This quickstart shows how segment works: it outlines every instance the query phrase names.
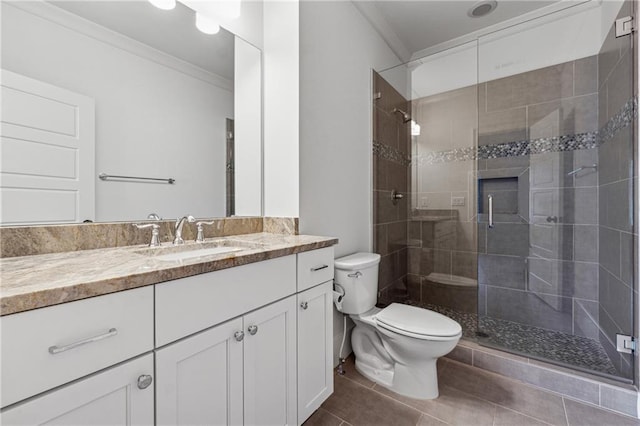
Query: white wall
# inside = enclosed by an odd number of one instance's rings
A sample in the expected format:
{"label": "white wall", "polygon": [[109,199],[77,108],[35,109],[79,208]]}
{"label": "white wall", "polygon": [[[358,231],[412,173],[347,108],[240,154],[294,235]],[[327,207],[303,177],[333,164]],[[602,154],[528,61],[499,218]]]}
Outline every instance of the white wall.
{"label": "white wall", "polygon": [[265,1],[263,10],[264,24],[264,181],[264,216],[299,217],[299,212],[299,163],[298,159],[299,143],[299,5],[297,0],[289,1],[275,1]]}
{"label": "white wall", "polygon": [[261,52],[245,41],[236,37],[235,41],[234,70],[234,87],[235,101],[234,105],[235,133],[234,137],[235,149],[235,215],[240,216],[260,216],[262,209],[262,157],[262,93]]}
{"label": "white wall", "polygon": [[175,217],[188,213],[197,216],[225,216],[225,119],[233,116],[233,93],[180,72],[31,14],[4,3],[2,11],[2,66],[9,70],[94,98],[96,107],[96,173],[176,178],[176,184],[143,184],[96,181],[96,220],[102,221],[142,219],[152,211],[166,217]]}
{"label": "white wall", "polygon": [[[400,61],[350,1],[305,1],[300,4],[300,232],[306,234],[337,236],[340,241],[336,249],[336,257],[359,251],[370,251],[372,227],[372,178],[371,174],[372,118],[372,68],[381,69],[397,65]],[[340,315],[334,315],[335,354],[337,353],[342,335],[342,320]]]}

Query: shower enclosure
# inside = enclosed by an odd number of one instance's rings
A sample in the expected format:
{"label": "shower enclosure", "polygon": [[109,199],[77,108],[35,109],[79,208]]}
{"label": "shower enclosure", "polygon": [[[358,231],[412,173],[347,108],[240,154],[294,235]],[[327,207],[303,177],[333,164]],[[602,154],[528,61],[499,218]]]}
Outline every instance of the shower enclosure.
{"label": "shower enclosure", "polygon": [[615,37],[615,20],[633,14],[632,2],[588,2],[495,31],[374,75],[374,250],[381,253],[380,300],[416,304],[451,316],[463,325],[465,337],[491,347],[623,381],[634,380],[633,354],[618,350],[626,336],[634,336],[634,255],[637,232],[634,221],[635,132],[636,110],[633,35]]}

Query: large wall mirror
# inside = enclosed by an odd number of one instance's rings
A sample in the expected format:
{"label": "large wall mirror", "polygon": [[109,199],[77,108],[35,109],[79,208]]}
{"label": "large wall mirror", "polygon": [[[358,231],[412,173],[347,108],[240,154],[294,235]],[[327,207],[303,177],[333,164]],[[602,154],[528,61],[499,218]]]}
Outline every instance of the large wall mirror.
{"label": "large wall mirror", "polygon": [[261,50],[221,28],[217,34],[205,34],[195,26],[195,12],[179,1],[173,10],[161,10],[147,1],[5,1],[1,2],[2,128],[0,179],[2,202],[0,221],[3,225],[18,225],[145,220],[151,212],[168,219],[189,214],[197,217],[260,216],[262,212],[262,125]]}

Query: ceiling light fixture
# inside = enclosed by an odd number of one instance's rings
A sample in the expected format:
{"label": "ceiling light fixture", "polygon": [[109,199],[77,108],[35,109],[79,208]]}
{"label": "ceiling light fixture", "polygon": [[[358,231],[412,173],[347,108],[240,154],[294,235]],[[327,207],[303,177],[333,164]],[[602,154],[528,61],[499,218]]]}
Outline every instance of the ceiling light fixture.
{"label": "ceiling light fixture", "polygon": [[150,3],[156,7],[163,10],[171,10],[175,8],[176,4],[176,0],[149,0]]}
{"label": "ceiling light fixture", "polygon": [[477,18],[485,16],[492,12],[496,9],[498,5],[497,1],[493,0],[485,0],[479,2],[475,4],[468,10],[467,15],[472,18]]}
{"label": "ceiling light fixture", "polygon": [[219,32],[220,28],[219,24],[205,16],[200,12],[196,12],[195,17],[196,15],[196,27],[202,32],[206,34],[211,34],[209,35],[215,34]]}

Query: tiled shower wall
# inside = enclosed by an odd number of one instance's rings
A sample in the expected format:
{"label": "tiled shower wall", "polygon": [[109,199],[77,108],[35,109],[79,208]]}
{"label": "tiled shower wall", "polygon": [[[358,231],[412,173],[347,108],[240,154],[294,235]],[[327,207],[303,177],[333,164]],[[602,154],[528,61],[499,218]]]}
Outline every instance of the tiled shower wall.
{"label": "tiled shower wall", "polygon": [[[406,289],[407,263],[407,203],[409,186],[409,123],[404,123],[401,114],[394,112],[394,107],[410,113],[410,105],[407,100],[378,74],[374,72],[374,91],[373,122],[373,231],[374,251],[382,256],[379,271],[379,300],[384,301],[393,298],[392,291]],[[391,198],[392,190],[398,191],[405,197],[394,203]]]}
{"label": "tiled shower wall", "polygon": [[[493,187],[495,227],[488,229],[486,210],[481,208],[479,231],[479,310],[482,315],[597,339],[597,302],[598,298],[597,253],[597,171],[592,168],[571,175],[567,174],[580,167],[597,163],[596,137],[598,105],[597,82],[597,57],[593,56],[480,84],[479,95],[479,154],[478,177],[481,186],[488,184]],[[500,191],[500,183],[516,180],[516,191]]]}
{"label": "tiled shower wall", "polygon": [[[598,150],[599,163],[598,184],[600,200],[598,235],[599,241],[599,298],[598,311],[600,326],[599,339],[617,369],[627,377],[632,377],[632,355],[620,354],[616,351],[616,333],[633,334],[633,254],[634,240],[637,236],[632,217],[633,178],[634,174],[633,160],[634,152],[633,147],[634,111],[632,62],[633,54],[631,37],[615,38],[612,27],[598,56],[599,72],[598,86],[600,95],[599,110],[600,143]],[[631,2],[627,1],[617,17],[631,15]]]}
{"label": "tiled shower wall", "polygon": [[409,216],[409,264],[408,289],[412,300],[449,307],[461,311],[475,313],[477,305],[477,286],[455,286],[443,284],[437,277],[462,277],[472,281],[477,278],[475,183],[476,160],[459,158],[448,161],[441,153],[454,150],[464,152],[475,149],[475,137],[477,126],[477,87],[473,86],[419,99],[412,101],[412,111],[414,118],[420,126],[420,135],[412,137],[412,195]]}

